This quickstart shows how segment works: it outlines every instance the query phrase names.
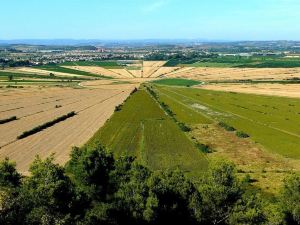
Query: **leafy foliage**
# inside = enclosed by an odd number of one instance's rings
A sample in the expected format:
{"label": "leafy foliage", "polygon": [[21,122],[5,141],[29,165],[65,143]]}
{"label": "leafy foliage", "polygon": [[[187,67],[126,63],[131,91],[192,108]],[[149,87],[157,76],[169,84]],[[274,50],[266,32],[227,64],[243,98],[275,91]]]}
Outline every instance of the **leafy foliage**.
{"label": "leafy foliage", "polygon": [[161,171],[152,171],[142,165],[136,163],[133,157],[123,155],[115,159],[112,154],[99,145],[91,147],[74,148],[71,154],[71,158],[65,168],[54,163],[54,155],[44,160],[37,157],[30,167],[30,175],[21,180],[21,176],[15,171],[15,165],[7,159],[0,163],[0,176],[1,186],[6,186],[0,190],[0,224],[7,224],[112,224],[150,224],[250,224],[295,224],[299,223],[299,192],[300,180],[299,176],[294,175],[286,180],[282,195],[281,205],[267,202],[258,195],[248,191],[246,186],[236,177],[236,170],[233,164],[225,161],[212,162],[209,170],[197,186],[178,169]]}

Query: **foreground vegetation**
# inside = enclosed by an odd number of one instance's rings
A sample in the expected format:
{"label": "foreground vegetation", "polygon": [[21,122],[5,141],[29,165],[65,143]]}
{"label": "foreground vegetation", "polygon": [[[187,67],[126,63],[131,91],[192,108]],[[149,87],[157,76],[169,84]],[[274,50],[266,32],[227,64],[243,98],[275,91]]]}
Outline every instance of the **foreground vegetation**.
{"label": "foreground vegetation", "polygon": [[269,201],[262,199],[259,194],[249,191],[249,184],[246,179],[242,180],[237,178],[234,165],[226,161],[212,163],[206,174],[197,185],[191,181],[178,169],[153,172],[146,167],[136,162],[133,157],[123,156],[116,158],[99,145],[94,147],[74,148],[72,152],[70,161],[63,167],[53,163],[53,156],[42,161],[38,156],[30,167],[31,176],[23,177],[15,170],[15,165],[7,159],[0,163],[0,224],[171,224],[293,224],[300,224],[299,202],[300,190],[300,177],[295,175],[287,178],[282,189],[282,194],[276,199]]}

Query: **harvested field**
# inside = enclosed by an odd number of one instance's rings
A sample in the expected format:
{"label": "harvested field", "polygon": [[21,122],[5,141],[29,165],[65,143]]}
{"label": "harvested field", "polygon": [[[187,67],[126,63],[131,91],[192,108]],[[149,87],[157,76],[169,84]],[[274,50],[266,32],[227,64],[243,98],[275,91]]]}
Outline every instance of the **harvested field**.
{"label": "harvested field", "polygon": [[101,76],[105,76],[118,78],[123,77],[119,74],[115,73],[108,69],[102,67],[96,66],[65,66],[63,67],[68,68],[76,70],[88,72],[94,74],[100,75]]}
{"label": "harvested field", "polygon": [[142,71],[140,70],[128,70],[128,72],[132,74],[134,77],[138,78],[142,77]]}
{"label": "harvested field", "polygon": [[134,78],[134,76],[125,69],[108,69],[111,71],[114,73],[115,73],[121,76],[121,77],[130,78]]}
{"label": "harvested field", "polygon": [[[0,125],[0,158],[8,157],[17,162],[18,170],[26,174],[29,165],[37,154],[44,158],[55,152],[57,162],[63,164],[68,160],[69,155],[72,146],[79,146],[84,144],[105,122],[112,114],[116,105],[121,104],[127,97],[135,85],[127,85],[112,89],[101,89],[101,87],[94,89],[87,88],[83,89],[61,88],[27,88],[10,90],[4,89],[0,91],[1,96],[0,101],[0,118],[7,118],[10,116],[15,116],[19,119],[8,123]],[[74,111],[78,114],[22,140],[17,140],[17,136],[27,131],[68,113]]]}
{"label": "harvested field", "polygon": [[167,61],[145,61],[144,60],[143,65],[142,77],[151,77],[153,73],[154,73],[162,67],[166,62]]}
{"label": "harvested field", "polygon": [[75,74],[66,73],[58,72],[49,71],[41,69],[33,68],[23,67],[25,68],[20,68],[7,70],[7,71],[21,73],[27,73],[41,75],[49,76],[50,72],[51,73],[55,74],[55,76],[70,77],[83,77],[88,78],[90,77],[86,76]]}
{"label": "harvested field", "polygon": [[181,69],[171,73],[167,74],[166,77],[171,77],[186,78],[204,81],[220,81],[241,80],[279,80],[296,78],[300,77],[300,68],[242,68],[244,69],[236,68],[201,68],[188,67]]}
{"label": "harvested field", "polygon": [[160,67],[159,69],[154,72],[154,73],[149,76],[151,77],[158,77],[163,76],[179,69],[181,68],[179,67]]}
{"label": "harvested field", "polygon": [[300,98],[300,84],[271,84],[262,83],[258,84],[220,84],[202,85],[198,87],[202,89],[221,91],[235,92],[246,93],[264,95],[279,96]]}

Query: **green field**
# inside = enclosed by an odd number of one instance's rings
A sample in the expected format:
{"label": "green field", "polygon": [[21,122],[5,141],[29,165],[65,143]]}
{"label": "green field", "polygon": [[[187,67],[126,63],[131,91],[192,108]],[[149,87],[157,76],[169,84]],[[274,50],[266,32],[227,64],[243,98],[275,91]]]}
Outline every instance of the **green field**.
{"label": "green field", "polygon": [[182,66],[203,67],[207,67],[228,68],[291,68],[300,67],[300,60],[296,58],[286,58],[279,56],[252,56],[248,57],[242,56],[220,56],[216,57],[206,58],[192,59],[194,60],[175,59],[169,60],[165,66]]}
{"label": "green field", "polygon": [[152,83],[164,85],[175,86],[192,86],[201,84],[202,82],[197,81],[193,80],[185,79],[175,78],[171,78],[169,79],[162,79],[153,81]]}
{"label": "green field", "polygon": [[116,61],[78,61],[76,62],[67,62],[59,64],[59,66],[98,66],[110,69],[120,69],[124,67],[121,65]]}
{"label": "green field", "polygon": [[96,75],[98,74],[94,74],[87,72],[78,70],[67,68],[62,67],[57,65],[46,65],[42,66],[38,66],[34,68],[41,69],[51,72],[55,73],[56,72],[71,74],[78,75],[94,77],[103,78],[109,78],[111,77],[102,76]]}
{"label": "green field", "polygon": [[18,78],[18,79],[25,78],[44,79],[55,80],[59,79],[64,80],[88,80],[88,79],[76,76],[77,77],[64,76],[66,77],[60,76],[59,77],[53,76],[49,76],[33,74],[23,73],[16,73],[12,72],[0,71],[0,79],[3,80],[8,80],[8,77],[11,76],[12,76],[13,79]]}
{"label": "green field", "polygon": [[[243,131],[250,135],[251,139],[259,143],[271,152],[278,153],[286,157],[300,159],[300,129],[300,103],[298,99],[269,96],[264,96],[249,94],[243,94],[212,91],[188,88],[178,88],[162,86],[156,86],[160,96],[170,99],[167,103],[171,106],[170,102],[175,101],[179,102],[187,108],[206,116],[216,122],[223,121],[232,126],[238,130]],[[183,116],[178,115],[184,120]]]}
{"label": "green field", "polygon": [[92,145],[95,143],[100,143],[112,150],[117,156],[126,153],[137,157],[140,162],[154,169],[179,168],[192,175],[197,175],[206,169],[208,163],[204,154],[195,148],[194,144],[170,117],[166,115],[164,111],[160,108],[158,103],[144,90],[140,90],[130,97],[120,111],[114,113],[112,117],[95,135],[87,144]]}

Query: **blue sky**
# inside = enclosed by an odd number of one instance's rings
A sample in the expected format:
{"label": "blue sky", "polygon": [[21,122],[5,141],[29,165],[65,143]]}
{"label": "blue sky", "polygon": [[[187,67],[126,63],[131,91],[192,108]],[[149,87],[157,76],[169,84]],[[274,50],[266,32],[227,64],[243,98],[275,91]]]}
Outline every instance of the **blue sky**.
{"label": "blue sky", "polygon": [[0,5],[1,9],[0,18],[1,24],[0,39],[46,39],[61,38],[84,39],[140,39],[155,38],[159,39],[196,38],[216,40],[300,40],[300,0],[1,0]]}

